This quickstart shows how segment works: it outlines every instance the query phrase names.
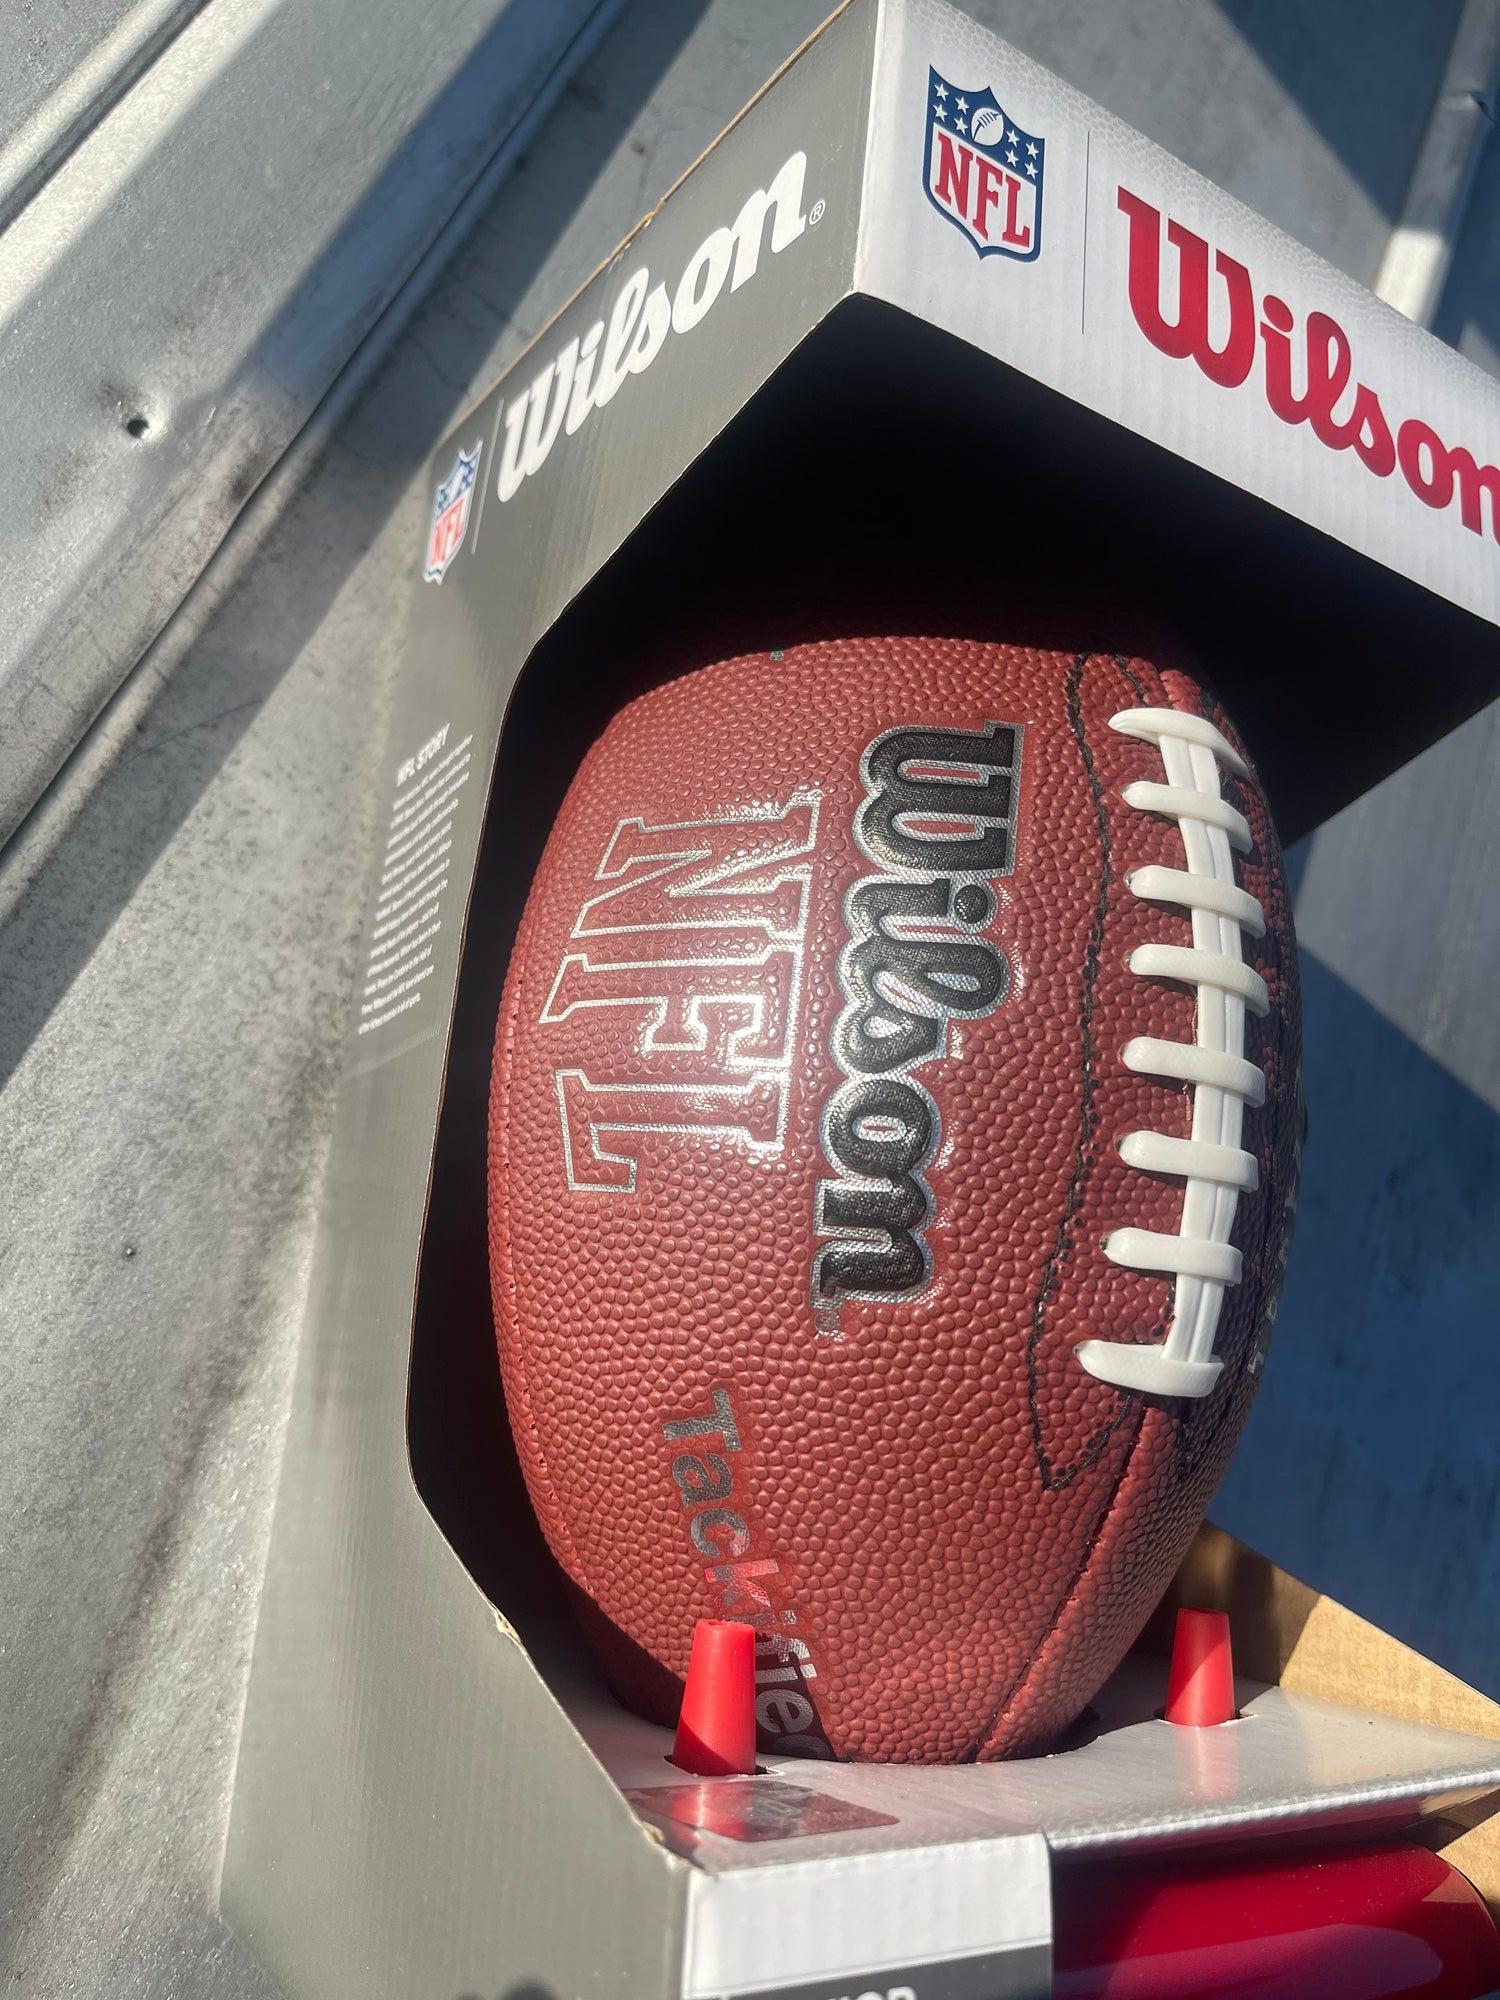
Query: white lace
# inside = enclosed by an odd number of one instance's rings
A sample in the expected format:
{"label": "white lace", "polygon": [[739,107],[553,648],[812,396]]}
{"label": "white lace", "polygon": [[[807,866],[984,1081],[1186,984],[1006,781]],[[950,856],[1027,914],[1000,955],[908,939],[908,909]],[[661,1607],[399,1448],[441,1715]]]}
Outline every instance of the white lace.
{"label": "white lace", "polygon": [[1247,766],[1219,731],[1204,718],[1170,709],[1136,708],[1112,716],[1112,729],[1156,743],[1162,757],[1166,783],[1132,782],[1122,793],[1129,806],[1178,821],[1186,868],[1142,867],[1126,877],[1131,892],[1146,901],[1173,903],[1191,912],[1192,947],[1148,943],[1130,954],[1129,968],[1139,976],[1184,982],[1196,987],[1196,1040],[1193,1046],[1143,1037],[1130,1040],[1120,1054],[1125,1067],[1136,1073],[1187,1081],[1193,1091],[1192,1137],[1183,1139],[1149,1131],[1130,1132],[1117,1143],[1126,1163],[1143,1171],[1185,1178],[1182,1219],[1176,1236],[1132,1227],[1117,1228],[1104,1240],[1104,1253],[1121,1266],[1175,1276],[1173,1313],[1165,1340],[1157,1346],[1090,1339],[1075,1349],[1081,1364],[1098,1378],[1125,1388],[1163,1396],[1201,1397],[1211,1393],[1223,1364],[1212,1352],[1225,1288],[1240,1281],[1241,1257],[1230,1241],[1239,1195],[1258,1186],[1257,1159],[1240,1145],[1244,1105],[1264,1102],[1264,1073],[1243,1057],[1246,1008],[1262,1017],[1269,1010],[1265,982],[1241,956],[1242,931],[1260,938],[1266,928],[1260,903],[1236,884],[1233,854],[1252,845],[1248,823],[1220,794],[1220,766],[1245,776]]}

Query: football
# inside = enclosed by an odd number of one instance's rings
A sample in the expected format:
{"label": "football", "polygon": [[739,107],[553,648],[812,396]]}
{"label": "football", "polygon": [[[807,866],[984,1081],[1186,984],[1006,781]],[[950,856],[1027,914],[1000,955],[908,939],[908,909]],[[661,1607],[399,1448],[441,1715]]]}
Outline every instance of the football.
{"label": "football", "polygon": [[973,112],[970,123],[970,135],[975,143],[990,148],[998,146],[1005,130],[1005,118],[996,107],[980,107]]}
{"label": "football", "polygon": [[1289,890],[1263,794],[1232,724],[1184,665],[1089,649],[898,635],[826,640],[694,666],[622,707],[586,756],[551,833],[517,935],[498,1022],[490,1113],[489,1202],[493,1300],[510,1421],[534,1508],[614,1689],[644,1716],[673,1724],[697,1618],[739,1619],[754,1627],[761,1754],[920,1762],[990,1759],[1045,1750],[1078,1717],[1138,1633],[1186,1550],[1246,1417],[1277,1309],[1300,1156],[1299,1010]]}

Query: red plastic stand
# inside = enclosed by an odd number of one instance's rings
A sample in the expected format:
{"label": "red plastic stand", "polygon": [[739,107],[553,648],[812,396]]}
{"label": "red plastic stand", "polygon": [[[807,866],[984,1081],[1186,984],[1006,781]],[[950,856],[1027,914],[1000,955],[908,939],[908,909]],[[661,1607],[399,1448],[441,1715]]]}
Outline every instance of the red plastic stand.
{"label": "red plastic stand", "polygon": [[755,1764],[754,1632],[750,1626],[738,1622],[706,1619],[697,1621],[672,1760],[679,1768],[698,1776],[718,1776],[754,1773]]}
{"label": "red plastic stand", "polygon": [[1228,1616],[1220,1611],[1182,1609],[1178,1611],[1165,1714],[1168,1723],[1192,1727],[1211,1727],[1233,1720],[1237,1712],[1234,1697],[1232,1652]]}
{"label": "red plastic stand", "polygon": [[1184,1863],[1060,1867],[1055,1882],[1055,2000],[1212,2000],[1230,1995],[1279,2000],[1480,2000],[1500,1987],[1500,1938],[1474,1888],[1440,1857],[1418,1847],[1399,1845],[1343,1851],[1266,1852],[1238,1858],[1206,1856]]}

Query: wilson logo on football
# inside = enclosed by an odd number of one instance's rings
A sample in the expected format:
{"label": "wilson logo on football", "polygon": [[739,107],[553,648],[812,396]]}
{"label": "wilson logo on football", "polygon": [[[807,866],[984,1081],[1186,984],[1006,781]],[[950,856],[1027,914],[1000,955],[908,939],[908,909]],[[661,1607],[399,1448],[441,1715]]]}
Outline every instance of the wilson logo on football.
{"label": "wilson logo on football", "polygon": [[860,761],[865,798],[855,817],[854,836],[860,851],[883,871],[856,882],[844,901],[848,941],[840,955],[837,973],[846,1004],[831,1033],[831,1054],[846,1079],[823,1107],[822,1149],[836,1176],[818,1182],[814,1231],[827,1238],[812,1260],[812,1302],[822,1330],[848,1294],[888,1299],[922,1291],[932,1272],[925,1235],[933,1200],[922,1171],[938,1151],[942,1128],[938,1104],[910,1071],[945,1056],[951,1019],[985,1016],[1001,1004],[1009,986],[1009,965],[998,945],[982,934],[997,913],[992,879],[1012,873],[1022,730],[993,721],[977,732],[900,727],[874,739]]}
{"label": "wilson logo on football", "polygon": [[930,68],[924,165],[925,190],[934,207],[967,236],[979,256],[1000,255],[1023,261],[1033,261],[1040,253],[1045,142],[1010,121],[991,89],[960,90]]}
{"label": "wilson logo on football", "polygon": [[790,1075],[802,991],[804,948],[820,796],[810,793],[772,811],[715,821],[652,827],[637,817],[618,822],[595,874],[601,888],[584,902],[539,1020],[544,1027],[606,1015],[621,1028],[591,1040],[614,1048],[609,1073],[561,1066],[555,1076],[568,1187],[579,1193],[633,1192],[642,1138],[649,1133],[733,1143],[763,1157],[779,1154],[783,1147]]}

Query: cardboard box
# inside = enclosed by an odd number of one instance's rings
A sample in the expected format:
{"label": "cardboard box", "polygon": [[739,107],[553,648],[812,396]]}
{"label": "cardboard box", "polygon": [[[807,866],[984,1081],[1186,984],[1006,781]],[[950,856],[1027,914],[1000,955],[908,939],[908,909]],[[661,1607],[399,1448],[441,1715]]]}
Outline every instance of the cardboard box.
{"label": "cardboard box", "polygon": [[[433,511],[391,761],[389,840],[372,860],[369,925],[239,1760],[224,1877],[223,1909],[290,1993],[324,1996],[422,1992],[991,1996],[1047,1991],[1050,1869],[1076,1855],[1410,1824],[1473,1814],[1500,1784],[1494,1708],[1411,1658],[1403,1696],[1378,1636],[1312,1606],[1291,1645],[1295,1588],[1204,1542],[1237,1606],[1246,1720],[1206,1734],[1158,1723],[1161,1666],[1139,1654],[1099,1700],[1092,1739],[1022,1765],[936,1769],[782,1763],[758,1778],[686,1787],[665,1762],[666,1738],[611,1703],[565,1614],[509,1449],[488,1311],[483,1160],[491,1034],[510,941],[540,845],[578,757],[647,661],[708,631],[771,647],[832,590],[873,604],[892,576],[961,615],[988,596],[1068,596],[1112,624],[1178,632],[1202,658],[1253,747],[1285,836],[1293,839],[1482,704],[1497,683],[1500,403],[1490,380],[1043,71],[934,0],[851,0],[779,75],[433,457]],[[982,129],[960,132],[944,107],[962,96]]]}
{"label": "cardboard box", "polygon": [[[1345,1705],[1367,1714],[1440,1727],[1500,1742],[1500,1706],[1330,1598],[1309,1588],[1211,1524],[1204,1524],[1169,1593],[1139,1642],[1137,1652],[1169,1658],[1173,1615],[1180,1604],[1224,1610],[1230,1617],[1238,1671],[1258,1682]],[[1496,1801],[1456,1801],[1427,1815],[1419,1836],[1474,1882],[1495,1916],[1500,1917],[1500,1820],[1492,1817]]]}

